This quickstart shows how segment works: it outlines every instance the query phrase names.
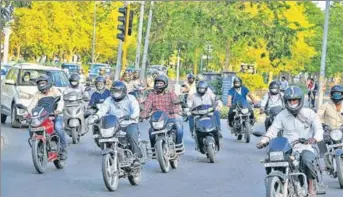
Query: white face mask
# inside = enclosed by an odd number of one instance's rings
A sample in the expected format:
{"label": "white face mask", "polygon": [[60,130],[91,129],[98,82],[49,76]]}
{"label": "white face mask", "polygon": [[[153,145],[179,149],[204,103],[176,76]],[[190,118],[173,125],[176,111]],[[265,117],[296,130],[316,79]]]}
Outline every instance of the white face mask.
{"label": "white face mask", "polygon": [[27,82],[30,80],[30,77],[24,77],[24,81]]}
{"label": "white face mask", "polygon": [[76,86],[78,83],[76,81],[72,81],[71,84],[71,85]]}
{"label": "white face mask", "polygon": [[289,107],[294,109],[298,107],[299,105],[299,103],[294,104],[290,104],[292,103],[288,101],[288,105]]}
{"label": "white face mask", "polygon": [[118,98],[123,94],[119,93],[115,93],[113,94],[115,98]]}

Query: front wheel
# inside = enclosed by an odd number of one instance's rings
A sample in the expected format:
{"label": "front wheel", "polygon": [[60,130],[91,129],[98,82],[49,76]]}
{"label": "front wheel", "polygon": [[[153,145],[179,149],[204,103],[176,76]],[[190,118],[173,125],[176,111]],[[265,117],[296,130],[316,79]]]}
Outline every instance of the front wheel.
{"label": "front wheel", "polygon": [[31,148],[32,154],[32,158],[35,169],[41,174],[43,174],[45,171],[47,164],[47,154],[44,142],[41,140],[34,140],[32,144],[32,150]]}
{"label": "front wheel", "polygon": [[251,127],[250,129],[251,126],[249,122],[245,122],[244,127],[244,138],[246,143],[249,143],[250,141],[250,137]]}
{"label": "front wheel", "polygon": [[112,156],[110,153],[103,155],[102,162],[102,169],[103,179],[106,186],[109,191],[116,191],[118,187],[119,181],[119,162],[117,157],[115,156],[117,155]]}
{"label": "front wheel", "polygon": [[284,186],[282,182],[279,177],[272,176],[274,177],[269,177],[266,182],[266,197],[279,197],[283,196],[283,190]]}
{"label": "front wheel", "polygon": [[80,139],[79,130],[81,128],[77,127],[73,127],[71,132],[72,134],[72,138],[73,144],[75,144],[79,143]]}
{"label": "front wheel", "polygon": [[215,145],[212,143],[211,143],[207,145],[207,155],[210,161],[210,163],[214,163],[215,161]]}
{"label": "front wheel", "polygon": [[339,183],[341,189],[343,189],[343,159],[341,154],[340,156],[336,156],[336,161],[337,171],[337,175]]}
{"label": "front wheel", "polygon": [[166,142],[165,144],[163,140],[158,140],[155,145],[155,148],[157,159],[160,165],[161,170],[165,173],[169,172],[170,168],[170,163],[168,158],[166,154],[167,154],[167,147]]}

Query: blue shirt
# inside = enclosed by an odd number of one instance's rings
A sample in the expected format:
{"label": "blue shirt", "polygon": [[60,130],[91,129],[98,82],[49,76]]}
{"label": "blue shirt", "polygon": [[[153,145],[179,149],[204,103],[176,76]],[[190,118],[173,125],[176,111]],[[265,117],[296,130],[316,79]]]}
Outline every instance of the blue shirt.
{"label": "blue shirt", "polygon": [[97,104],[101,99],[105,99],[104,100],[109,97],[111,96],[111,94],[109,90],[107,89],[105,89],[104,92],[100,93],[97,91],[93,93],[89,102],[89,106],[90,106]]}
{"label": "blue shirt", "polygon": [[236,104],[238,102],[246,102],[247,100],[247,96],[249,92],[249,89],[244,86],[241,86],[241,94],[238,93],[234,87],[229,90],[228,95],[232,97],[231,102],[232,105]]}

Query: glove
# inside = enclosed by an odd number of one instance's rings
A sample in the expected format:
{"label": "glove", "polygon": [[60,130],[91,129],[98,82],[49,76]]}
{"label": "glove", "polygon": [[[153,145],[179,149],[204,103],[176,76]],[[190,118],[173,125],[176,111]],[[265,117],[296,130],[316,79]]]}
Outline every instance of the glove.
{"label": "glove", "polygon": [[262,142],[260,142],[256,144],[256,146],[258,149],[262,149],[263,148],[267,145],[266,144]]}
{"label": "glove", "polygon": [[90,125],[91,124],[98,120],[99,120],[99,116],[98,115],[94,115],[90,117],[89,120]]}

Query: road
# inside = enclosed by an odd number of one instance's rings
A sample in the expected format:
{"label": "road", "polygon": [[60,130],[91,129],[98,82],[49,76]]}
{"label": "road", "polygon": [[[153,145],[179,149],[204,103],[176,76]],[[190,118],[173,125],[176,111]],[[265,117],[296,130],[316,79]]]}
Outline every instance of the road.
{"label": "road", "polygon": [[[71,197],[114,197],[125,197],[129,196],[142,197],[162,196],[167,197],[206,197],[210,196],[221,197],[260,197],[265,196],[264,180],[265,170],[259,160],[265,156],[265,151],[256,149],[257,138],[253,137],[250,145],[237,141],[225,127],[223,122],[224,147],[217,155],[217,162],[213,164],[209,163],[205,156],[195,151],[193,142],[188,131],[188,125],[184,124],[186,153],[181,157],[179,168],[166,174],[162,173],[156,160],[151,160],[144,166],[142,180],[139,186],[131,186],[127,179],[121,179],[118,190],[114,193],[108,192],[103,182],[101,170],[101,152],[93,142],[92,137],[89,133],[83,137],[79,145],[72,145],[69,137],[69,153],[66,168],[58,171],[50,162],[45,174],[41,175],[36,172],[32,163],[30,148],[27,142],[28,134],[27,129],[11,129],[8,123],[1,126],[2,133],[6,141],[2,151],[1,172],[1,197],[18,197],[22,196],[39,197],[58,197],[62,196]],[[325,183],[328,187],[326,197],[338,197],[343,196],[343,190],[339,189],[338,181],[325,175]],[[149,124],[144,122],[140,124],[141,138],[148,139],[147,132]],[[255,130],[262,129],[262,123],[257,123]]]}

